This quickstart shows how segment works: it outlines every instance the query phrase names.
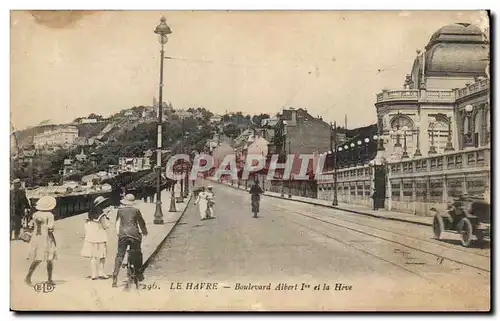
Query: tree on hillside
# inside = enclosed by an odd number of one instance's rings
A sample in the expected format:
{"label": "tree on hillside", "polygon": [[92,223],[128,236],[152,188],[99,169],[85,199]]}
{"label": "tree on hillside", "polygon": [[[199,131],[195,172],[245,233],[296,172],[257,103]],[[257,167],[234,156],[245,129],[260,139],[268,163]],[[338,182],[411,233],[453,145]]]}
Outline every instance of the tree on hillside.
{"label": "tree on hillside", "polygon": [[261,125],[262,120],[267,119],[270,117],[269,115],[264,113],[265,114],[255,115],[252,117],[252,121],[255,125],[260,127]]}
{"label": "tree on hillside", "polygon": [[86,118],[90,119],[94,119],[101,120],[103,117],[100,115],[93,113],[92,113]]}

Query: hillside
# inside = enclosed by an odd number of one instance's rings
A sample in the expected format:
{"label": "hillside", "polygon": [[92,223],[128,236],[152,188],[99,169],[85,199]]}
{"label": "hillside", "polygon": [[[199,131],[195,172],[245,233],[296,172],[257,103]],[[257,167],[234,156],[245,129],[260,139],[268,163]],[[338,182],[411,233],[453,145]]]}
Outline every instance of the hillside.
{"label": "hillside", "polygon": [[53,130],[60,126],[58,125],[43,125],[41,126],[40,126],[28,128],[24,130],[15,132],[14,134],[17,140],[19,148],[20,147],[26,147],[33,144],[33,136],[37,135],[46,131]]}

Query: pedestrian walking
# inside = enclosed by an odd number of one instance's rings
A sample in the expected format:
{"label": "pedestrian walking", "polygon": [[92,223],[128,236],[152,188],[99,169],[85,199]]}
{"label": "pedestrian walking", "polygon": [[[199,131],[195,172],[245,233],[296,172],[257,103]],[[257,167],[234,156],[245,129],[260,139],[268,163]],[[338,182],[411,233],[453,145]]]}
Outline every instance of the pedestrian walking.
{"label": "pedestrian walking", "polygon": [[207,215],[207,206],[208,208],[207,199],[208,195],[204,187],[200,187],[200,192],[199,192],[196,200],[195,201],[194,205],[198,205],[199,214],[202,221],[208,218]]}
{"label": "pedestrian walking", "polygon": [[22,222],[23,218],[26,214],[27,210],[29,210],[31,206],[25,192],[21,187],[21,180],[16,178],[13,182],[13,186],[10,192],[10,221],[11,225],[10,230],[10,237],[12,240],[12,233],[14,233],[14,239],[17,240],[19,239],[22,226]]}
{"label": "pedestrian walking", "polygon": [[102,196],[98,196],[94,201],[93,206],[89,212],[88,217],[85,223],[85,238],[81,253],[82,257],[90,258],[91,274],[91,280],[106,279],[110,278],[104,273],[104,268],[107,255],[107,235],[106,231],[109,227],[109,221],[108,212],[106,211],[107,203],[107,199]]}
{"label": "pedestrian walking", "polygon": [[52,277],[53,267],[53,261],[57,258],[56,241],[54,235],[55,220],[52,211],[56,208],[57,202],[55,198],[50,196],[43,196],[38,201],[36,205],[36,210],[30,223],[33,228],[33,234],[30,241],[29,259],[31,262],[28,272],[25,279],[26,284],[32,286],[31,278],[38,265],[43,261],[45,261],[47,265],[47,283],[54,285]]}
{"label": "pedestrian walking", "polygon": [[378,210],[378,194],[376,190],[373,190],[373,192],[371,196],[371,197],[373,200],[373,210]]}
{"label": "pedestrian walking", "polygon": [[257,218],[260,210],[260,200],[261,196],[264,192],[262,189],[259,185],[259,181],[257,180],[256,180],[254,185],[252,185],[249,191],[251,195],[251,204],[253,216],[255,218]]}
{"label": "pedestrian walking", "polygon": [[148,233],[145,222],[141,213],[140,210],[135,207],[135,197],[131,194],[127,194],[121,202],[123,206],[118,210],[116,222],[116,227],[118,239],[118,244],[114,267],[112,287],[117,287],[117,280],[124,257],[128,247],[130,247],[129,260],[131,259],[138,272],[137,279],[142,282],[144,279],[142,268],[142,254],[141,247],[142,237],[147,235]]}
{"label": "pedestrian walking", "polygon": [[215,195],[213,191],[213,187],[212,186],[208,186],[207,189],[207,217],[210,218],[215,218],[214,211],[215,199]]}

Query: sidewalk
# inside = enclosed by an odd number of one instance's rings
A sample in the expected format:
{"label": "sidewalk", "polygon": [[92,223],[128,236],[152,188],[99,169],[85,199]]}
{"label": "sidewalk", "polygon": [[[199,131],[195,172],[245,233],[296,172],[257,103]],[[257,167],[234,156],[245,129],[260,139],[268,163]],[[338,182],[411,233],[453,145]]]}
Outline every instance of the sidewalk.
{"label": "sidewalk", "polygon": [[[285,193],[285,197],[281,197],[280,193],[266,191],[264,195],[297,202],[332,208],[348,212],[379,218],[410,223],[427,226],[432,226],[433,217],[418,216],[405,213],[390,211],[384,210],[386,209],[374,210],[366,207],[345,203],[341,203],[337,206],[332,206],[330,201],[309,198],[292,195],[292,199],[288,198],[288,194]],[[219,184],[223,184],[233,188],[238,189],[236,184],[233,185],[229,182],[223,182],[221,183],[213,179],[207,178]],[[240,185],[239,189],[245,190],[244,185]]]}
{"label": "sidewalk", "polygon": [[[111,289],[111,279],[107,281],[90,281],[90,266],[89,259],[80,256],[84,238],[84,223],[88,213],[82,214],[55,221],[55,234],[58,251],[58,257],[54,264],[53,277],[57,287],[64,287],[69,286],[68,290],[74,289],[83,290],[82,287],[89,287],[94,288],[104,284]],[[176,212],[169,212],[170,206],[170,191],[162,191],[162,204],[164,225],[154,225],[155,203],[145,203],[141,200],[136,203],[142,214],[148,230],[148,236],[143,239],[142,246],[144,264],[147,265],[149,260],[158,249],[173,229],[183,214],[190,200],[191,196],[182,203],[176,203]],[[28,243],[20,241],[11,241],[10,245],[11,269],[11,285],[12,307],[15,307],[14,303],[15,299],[22,299],[27,288],[23,281],[30,262],[26,259],[28,254]],[[108,275],[112,274],[117,247],[117,239],[115,226],[116,216],[116,209],[110,213],[110,227],[108,231],[108,254],[105,266],[105,271]],[[45,264],[41,264],[33,275],[33,284],[46,280],[46,271]],[[125,272],[122,268],[120,272],[119,282],[124,281]],[[175,195],[179,195],[178,189]]]}

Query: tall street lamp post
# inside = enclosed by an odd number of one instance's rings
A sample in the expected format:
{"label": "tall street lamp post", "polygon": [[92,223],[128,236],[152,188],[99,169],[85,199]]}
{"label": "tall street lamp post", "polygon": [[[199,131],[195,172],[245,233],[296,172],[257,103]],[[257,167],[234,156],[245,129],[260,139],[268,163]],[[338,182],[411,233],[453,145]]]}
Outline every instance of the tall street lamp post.
{"label": "tall street lamp post", "polygon": [[[184,152],[184,117],[182,117],[181,124],[181,132],[180,151],[182,155]],[[180,193],[178,201],[179,203],[183,203],[184,201],[184,179],[183,177],[180,180]],[[181,170],[181,176],[182,176],[184,175],[185,163],[184,159],[181,159],[181,167],[180,172]]]}
{"label": "tall street lamp post", "polygon": [[407,150],[407,138],[406,136],[409,129],[407,126],[403,126],[402,131],[404,140],[403,151],[402,158],[404,159],[409,158],[409,156]]}
{"label": "tall street lamp post", "polygon": [[438,153],[434,144],[434,135],[435,119],[433,118],[432,117],[429,121],[429,125],[431,140],[431,145],[428,152],[429,155]]}
{"label": "tall street lamp post", "polygon": [[472,119],[472,115],[474,108],[472,105],[466,105],[465,108],[465,112],[467,119],[467,132],[464,137],[465,137],[465,142],[464,147],[474,147],[474,142],[473,135],[472,130],[473,132]]}
{"label": "tall street lamp post", "polygon": [[417,137],[416,144],[416,149],[414,155],[413,153],[413,157],[421,157],[422,155],[420,148],[420,143],[419,139],[420,135],[420,123],[416,122],[415,125],[417,129],[416,134],[416,139]]}
{"label": "tall street lamp post", "polygon": [[[291,183],[291,173],[288,179],[288,186],[289,184],[288,192],[289,190],[288,198],[292,198],[291,191],[292,188]],[[287,159],[291,153],[291,143],[289,139],[288,142],[288,154]]]}
{"label": "tall street lamp post", "polygon": [[362,166],[361,153],[361,149],[362,141],[360,140],[358,140],[357,143],[356,156],[357,154],[356,166],[359,161],[360,166],[361,164]]}
{"label": "tall street lamp post", "polygon": [[[154,215],[154,224],[164,224],[163,218],[161,196],[161,182],[162,174],[161,176],[162,164],[162,116],[163,98],[162,94],[163,84],[163,73],[164,51],[164,46],[168,40],[168,35],[172,33],[171,29],[166,23],[165,17],[162,17],[160,23],[153,32],[159,36],[159,41],[161,45],[160,70],[159,99],[159,105],[157,129],[157,161],[156,165],[157,175],[157,189],[156,187],[157,196],[156,207]],[[172,201],[176,202],[173,200],[170,200],[172,205]],[[175,208],[175,202],[174,205]]]}
{"label": "tall street lamp post", "polygon": [[[332,137],[333,141],[333,153],[332,151],[333,159],[333,167],[334,175],[333,173],[334,183],[334,193],[333,197],[332,206],[338,206],[337,185],[337,159],[336,161],[338,149],[337,148],[337,131],[336,120],[333,125],[333,133]],[[332,128],[332,126],[329,127]]]}
{"label": "tall street lamp post", "polygon": [[[184,196],[186,199],[189,195],[189,186],[191,163],[190,150],[189,146],[187,147],[186,148],[187,154],[189,158],[189,160],[186,164],[186,175],[185,179]],[[186,138],[188,137],[189,133],[186,133]]]}
{"label": "tall street lamp post", "polygon": [[[286,126],[287,122],[284,120],[283,119],[282,126],[282,139],[283,137],[282,143],[282,147],[281,149],[283,157],[283,160],[286,152]],[[283,197],[284,197],[284,174],[286,170],[285,168],[282,176],[281,179],[281,192],[280,196]]]}

